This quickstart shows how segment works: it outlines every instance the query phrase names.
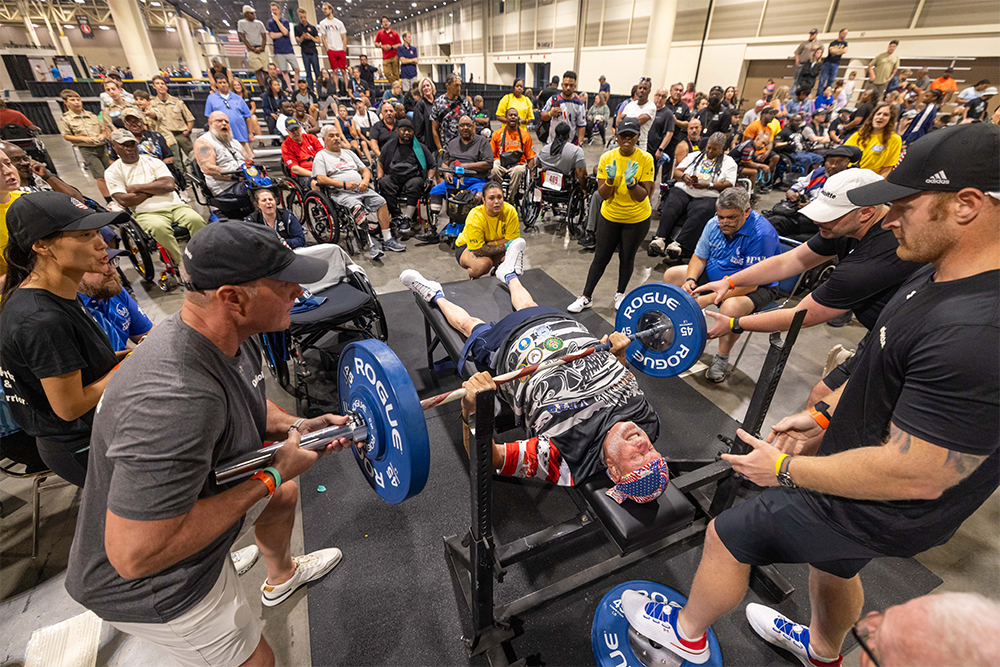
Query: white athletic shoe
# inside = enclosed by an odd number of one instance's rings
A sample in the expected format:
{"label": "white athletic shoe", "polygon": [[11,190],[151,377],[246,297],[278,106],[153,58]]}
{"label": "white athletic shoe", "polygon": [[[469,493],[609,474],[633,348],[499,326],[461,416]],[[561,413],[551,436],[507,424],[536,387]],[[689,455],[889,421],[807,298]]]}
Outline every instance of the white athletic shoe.
{"label": "white athletic shoe", "polygon": [[571,313],[578,313],[592,306],[592,300],[582,295],[567,307],[567,311]]}
{"label": "white athletic shoe", "polygon": [[407,269],[401,273],[399,279],[403,285],[422,298],[429,303],[437,296],[443,296],[442,285],[438,282],[426,279],[418,271],[411,269]]}
{"label": "white athletic shoe", "polygon": [[681,637],[677,629],[677,620],[680,607],[670,603],[655,602],[642,593],[627,589],[621,596],[622,610],[631,627],[645,637],[665,647],[691,663],[703,664],[711,657],[706,633],[698,640],[690,641]]}
{"label": "white athletic shoe", "polygon": [[523,238],[516,238],[507,247],[504,259],[495,269],[495,274],[498,279],[507,284],[515,277],[520,276],[523,272],[523,257],[526,246],[526,243]]}
{"label": "white athletic shoe", "polygon": [[614,299],[614,307],[615,311],[617,311],[625,297],[625,294],[620,292],[616,292]]}
{"label": "white athletic shoe", "polygon": [[251,545],[237,551],[231,552],[230,555],[239,576],[241,576],[251,569],[259,557],[259,548],[255,545]]}
{"label": "white athletic shoe", "polygon": [[336,548],[328,548],[305,555],[293,557],[293,561],[296,567],[295,571],[289,580],[279,585],[269,585],[266,579],[261,588],[262,595],[261,600],[263,605],[269,607],[274,606],[282,602],[292,595],[297,589],[311,581],[321,578],[336,566],[342,558],[342,552]]}
{"label": "white athletic shoe", "polygon": [[746,609],[746,616],[749,623],[756,634],[769,643],[790,652],[795,655],[804,667],[840,667],[842,660],[842,656],[838,656],[835,660],[831,661],[820,659],[812,655],[809,648],[809,628],[795,623],[780,613],[766,606],[754,603],[749,603]]}

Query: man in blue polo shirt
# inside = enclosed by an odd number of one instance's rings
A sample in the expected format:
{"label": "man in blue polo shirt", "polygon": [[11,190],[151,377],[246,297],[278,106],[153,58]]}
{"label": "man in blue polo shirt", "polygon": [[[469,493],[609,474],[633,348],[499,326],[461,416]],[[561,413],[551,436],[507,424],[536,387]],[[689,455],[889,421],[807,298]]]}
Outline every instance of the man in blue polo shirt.
{"label": "man in blue polo shirt", "polygon": [[[699,286],[711,281],[723,280],[737,272],[779,253],[778,235],[766,218],[751,209],[749,192],[740,187],[730,187],[720,193],[716,205],[717,215],[706,224],[689,264],[669,268],[664,274],[664,282],[680,286],[690,294]],[[777,297],[776,282],[766,285],[743,286],[733,289],[719,305],[719,311],[725,316],[733,318],[751,314],[770,304]],[[706,378],[717,383],[725,380],[728,369],[729,353],[743,331],[734,331],[720,337],[718,351],[706,373]],[[702,308],[714,303],[715,293],[695,297]]]}
{"label": "man in blue polo shirt", "polygon": [[85,273],[78,289],[81,300],[88,312],[107,335],[115,351],[123,351],[128,349],[128,342],[138,343],[153,328],[153,324],[127,292],[122,289],[122,284],[117,274],[114,258],[126,251],[108,248],[109,261],[101,273]]}

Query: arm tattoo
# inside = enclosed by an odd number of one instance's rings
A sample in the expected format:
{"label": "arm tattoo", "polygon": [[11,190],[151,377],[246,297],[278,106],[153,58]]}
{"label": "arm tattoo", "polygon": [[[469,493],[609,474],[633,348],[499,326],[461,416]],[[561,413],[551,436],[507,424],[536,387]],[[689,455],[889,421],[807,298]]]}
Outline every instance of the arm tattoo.
{"label": "arm tattoo", "polygon": [[899,450],[900,454],[905,454],[909,452],[911,445],[911,436],[894,424],[890,422],[890,431],[887,445],[888,444]]}
{"label": "arm tattoo", "polygon": [[977,469],[986,456],[972,455],[959,452],[952,450],[948,450],[944,466],[953,468],[959,475],[960,479],[964,479]]}

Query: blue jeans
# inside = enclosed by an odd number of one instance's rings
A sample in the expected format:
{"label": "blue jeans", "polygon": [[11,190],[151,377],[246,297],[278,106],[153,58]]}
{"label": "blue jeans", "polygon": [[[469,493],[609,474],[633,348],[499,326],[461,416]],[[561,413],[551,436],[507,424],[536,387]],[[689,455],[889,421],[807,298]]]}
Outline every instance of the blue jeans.
{"label": "blue jeans", "polygon": [[306,54],[302,54],[302,57],[306,74],[307,84],[311,91],[313,88],[314,80],[313,71],[315,71],[315,79],[319,79],[320,75],[319,59],[318,54],[314,54],[310,55]]}
{"label": "blue jeans", "polygon": [[832,86],[836,79],[839,68],[839,63],[832,63],[824,62],[819,79],[819,84],[817,90],[817,95],[822,95],[826,86]]}

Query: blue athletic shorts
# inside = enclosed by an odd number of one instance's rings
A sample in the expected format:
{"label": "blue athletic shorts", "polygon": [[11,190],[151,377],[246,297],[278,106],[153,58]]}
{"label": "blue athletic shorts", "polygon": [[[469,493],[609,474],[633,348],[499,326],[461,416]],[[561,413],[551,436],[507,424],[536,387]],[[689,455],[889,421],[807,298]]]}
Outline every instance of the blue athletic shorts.
{"label": "blue athletic shorts", "polygon": [[[478,193],[482,192],[483,188],[487,181],[483,179],[469,177],[465,177],[463,181],[463,185],[461,189]],[[430,189],[430,195],[444,196],[448,187],[454,187],[450,185],[443,181]]]}
{"label": "blue athletic shorts", "polygon": [[476,326],[467,340],[462,351],[462,359],[473,359],[480,370],[488,370],[495,373],[497,360],[503,342],[526,321],[537,316],[550,313],[556,315],[565,316],[564,312],[554,308],[542,306],[535,306],[516,311],[506,316],[496,323],[482,323]]}

